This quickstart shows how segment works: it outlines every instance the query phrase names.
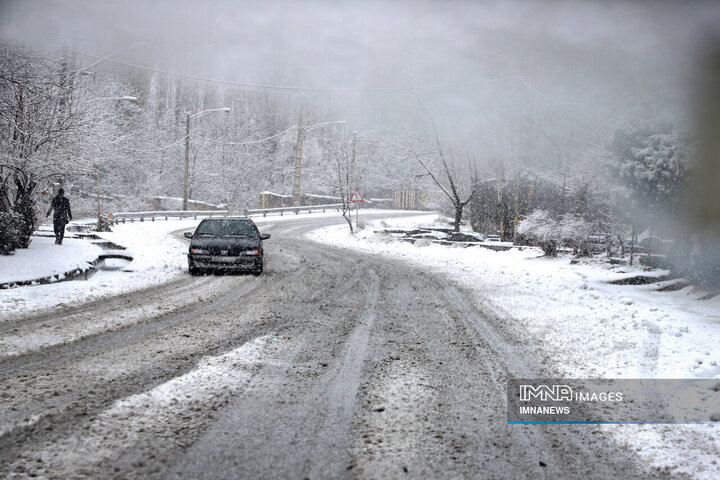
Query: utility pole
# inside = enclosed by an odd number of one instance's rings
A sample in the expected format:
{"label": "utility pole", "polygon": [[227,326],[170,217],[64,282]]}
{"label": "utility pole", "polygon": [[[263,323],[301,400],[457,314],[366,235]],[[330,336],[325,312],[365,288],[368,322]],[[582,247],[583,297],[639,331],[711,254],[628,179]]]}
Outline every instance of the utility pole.
{"label": "utility pole", "polygon": [[562,186],[561,207],[561,213],[564,215],[566,212],[566,193],[567,185],[566,187],[567,179],[567,172],[564,166],[563,171],[563,182]]}
{"label": "utility pole", "polygon": [[513,244],[515,244],[517,239],[517,231],[519,220],[519,184],[518,175],[517,170],[515,174],[514,197],[514,214],[513,237]]}
{"label": "utility pole", "polygon": [[500,235],[503,240],[505,239],[504,224],[503,190],[504,174],[504,166],[502,162],[503,161],[499,161],[496,168],[496,194],[497,192],[496,208],[499,225],[499,229]]}
{"label": "utility pole", "polygon": [[100,194],[101,190],[100,185],[100,166],[98,163],[96,166],[97,196],[97,231],[102,231],[101,212],[101,205]]}
{"label": "utility pole", "polygon": [[300,205],[301,199],[302,162],[302,150],[305,131],[305,127],[303,123],[303,109],[301,105],[298,126],[298,134],[295,152],[295,170],[293,190],[293,205],[297,206]]}
{"label": "utility pole", "polygon": [[183,206],[183,211],[188,211],[189,184],[189,161],[190,139],[190,119],[191,115],[188,111],[186,114],[186,127],[185,148],[185,152],[184,179],[184,183]]}

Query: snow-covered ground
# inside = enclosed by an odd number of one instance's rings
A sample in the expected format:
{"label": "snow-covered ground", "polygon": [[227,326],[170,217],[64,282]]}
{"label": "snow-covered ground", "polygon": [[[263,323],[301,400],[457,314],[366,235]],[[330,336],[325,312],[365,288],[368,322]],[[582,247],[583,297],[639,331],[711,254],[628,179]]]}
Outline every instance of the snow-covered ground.
{"label": "snow-covered ground", "polygon": [[0,284],[8,282],[32,280],[43,277],[54,275],[61,275],[78,268],[85,268],[88,262],[96,259],[103,250],[99,247],[87,241],[73,238],[65,238],[62,245],[56,245],[54,237],[33,237],[29,249],[17,249],[14,255],[6,256],[0,256]]}
{"label": "snow-covered ground", "polygon": [[[521,335],[529,336],[532,343],[541,346],[559,378],[720,378],[720,298],[697,300],[689,288],[674,292],[657,292],[652,285],[640,286],[612,285],[607,282],[629,276],[629,267],[609,267],[598,264],[571,264],[569,258],[546,259],[539,249],[529,248],[498,252],[479,247],[444,246],[421,240],[413,244],[399,241],[388,235],[373,233],[384,228],[411,228],[422,225],[438,225],[437,215],[374,222],[352,237],[347,226],[334,226],[313,231],[307,236],[316,241],[407,261],[453,279],[474,294],[478,304],[495,311],[499,317],[513,323],[510,327]],[[670,425],[612,425],[603,427],[614,434],[618,441],[635,451],[649,463],[673,473],[688,473],[697,478],[720,478],[720,430],[717,425],[676,426]]]}
{"label": "snow-covered ground", "polygon": [[[122,270],[102,271],[83,281],[71,281],[42,285],[0,290],[0,316],[28,313],[40,309],[88,301],[107,296],[144,288],[148,286],[170,280],[175,276],[180,275],[185,264],[184,250],[180,239],[169,235],[173,231],[193,228],[199,222],[193,219],[184,221],[150,222],[118,225],[113,232],[99,234],[103,237],[127,248],[126,253],[135,259]],[[49,262],[81,263],[94,260],[102,250],[86,240],[68,239],[61,246],[51,245],[49,251],[41,248],[47,239],[51,244],[54,239],[36,238],[28,249],[19,251],[12,257],[0,257],[0,267],[6,272],[5,264],[18,264],[35,275],[50,274]],[[12,270],[2,275],[12,281],[26,278],[14,278]]]}
{"label": "snow-covered ground", "polygon": [[529,247],[498,252],[484,248],[443,246],[420,240],[413,244],[397,241],[388,236],[372,232],[386,227],[407,228],[435,223],[437,215],[375,222],[352,237],[346,225],[333,226],[310,232],[309,237],[318,241],[402,259],[447,275],[474,291],[483,303],[518,322],[535,338],[553,352],[560,373],[576,377],[649,378],[720,378],[720,350],[716,347],[720,334],[720,298],[696,300],[689,287],[678,292],[657,292],[652,285],[640,286],[612,285],[607,282],[627,277],[632,270],[627,267],[608,268],[598,264],[570,264],[570,258],[546,258],[539,249]]}

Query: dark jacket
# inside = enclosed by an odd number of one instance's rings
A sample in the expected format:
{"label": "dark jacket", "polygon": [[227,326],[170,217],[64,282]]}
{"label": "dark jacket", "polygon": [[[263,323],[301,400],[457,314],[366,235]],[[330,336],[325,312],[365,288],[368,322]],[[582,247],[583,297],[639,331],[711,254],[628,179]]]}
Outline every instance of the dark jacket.
{"label": "dark jacket", "polygon": [[66,223],[72,219],[72,215],[69,200],[65,197],[57,196],[53,198],[53,199],[47,212],[48,216],[53,209],[54,211],[53,222],[59,222]]}

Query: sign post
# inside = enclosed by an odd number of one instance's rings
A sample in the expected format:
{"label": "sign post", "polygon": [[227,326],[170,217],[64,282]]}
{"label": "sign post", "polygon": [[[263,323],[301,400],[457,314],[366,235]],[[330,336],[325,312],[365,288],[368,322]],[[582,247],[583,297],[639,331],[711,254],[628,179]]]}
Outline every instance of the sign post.
{"label": "sign post", "polygon": [[356,207],[355,206],[356,214],[356,229],[359,229],[359,203],[365,202],[364,201],[364,197],[360,194],[359,189],[356,188],[354,192],[351,196],[349,200],[349,202],[351,202],[355,203]]}

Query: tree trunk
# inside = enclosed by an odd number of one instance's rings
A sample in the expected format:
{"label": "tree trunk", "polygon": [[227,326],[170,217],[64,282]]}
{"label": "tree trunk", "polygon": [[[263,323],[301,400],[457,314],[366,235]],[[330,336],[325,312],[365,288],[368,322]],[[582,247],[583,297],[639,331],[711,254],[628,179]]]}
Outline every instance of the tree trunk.
{"label": "tree trunk", "polygon": [[502,197],[503,197],[501,182],[500,177],[500,170],[499,168],[496,177],[496,220],[499,230],[500,234],[504,241],[504,237],[503,218],[504,218]]}
{"label": "tree trunk", "polygon": [[455,205],[455,210],[454,231],[459,233],[460,229],[460,225],[462,218],[463,207],[464,206],[459,203]]}
{"label": "tree trunk", "polygon": [[518,174],[516,173],[515,177],[514,200],[514,208],[513,231],[513,237],[512,239],[514,245],[517,241],[517,231],[519,220],[519,185]]}
{"label": "tree trunk", "polygon": [[354,234],[354,228],[353,228],[351,216],[351,212],[349,208],[344,206],[343,209],[343,216],[346,220],[349,226],[351,234],[355,235]]}

